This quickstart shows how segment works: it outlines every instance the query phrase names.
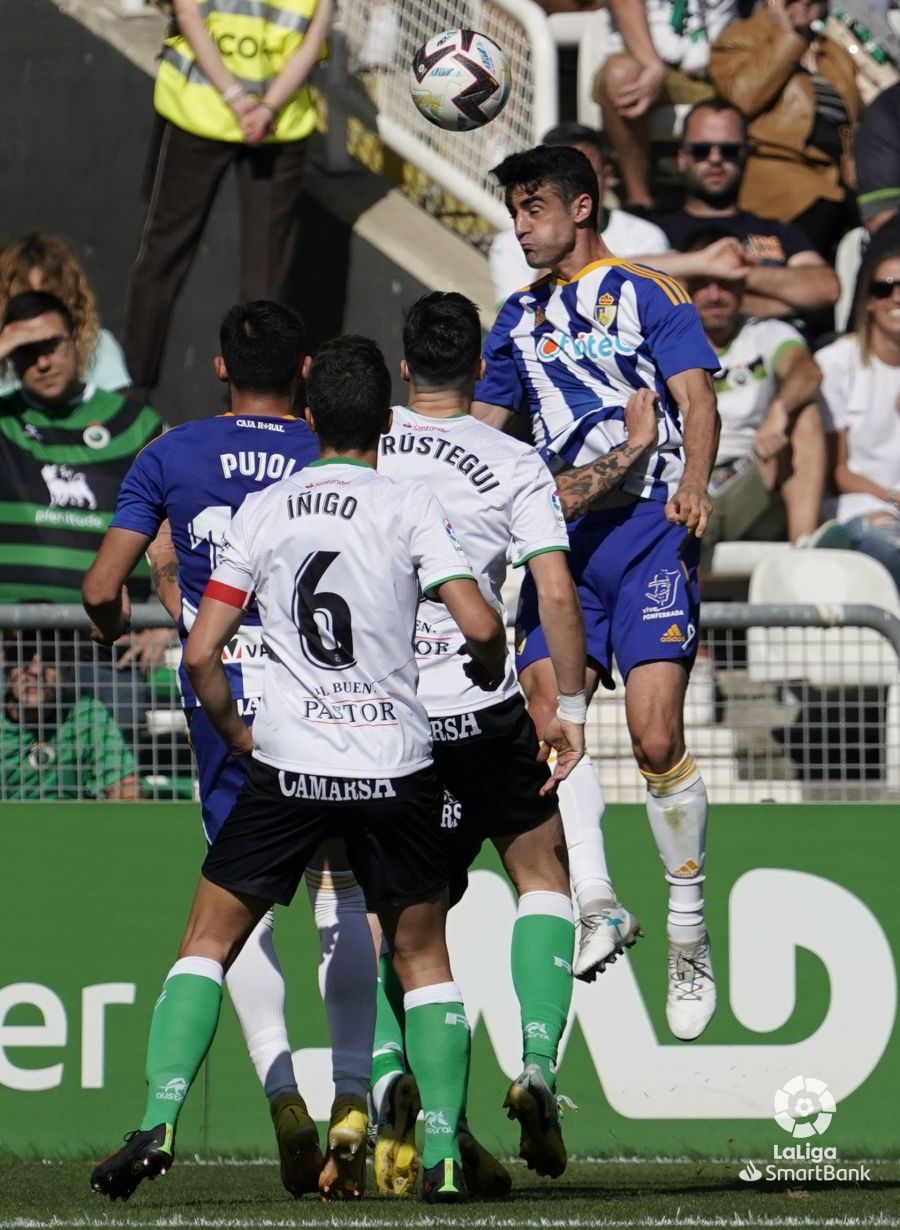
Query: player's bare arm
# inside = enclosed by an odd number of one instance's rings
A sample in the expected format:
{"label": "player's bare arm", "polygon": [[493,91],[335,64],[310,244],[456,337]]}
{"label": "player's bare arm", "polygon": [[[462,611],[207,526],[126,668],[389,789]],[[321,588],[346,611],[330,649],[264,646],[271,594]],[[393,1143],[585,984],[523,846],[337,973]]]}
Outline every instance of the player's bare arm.
{"label": "player's bare arm", "polygon": [[677,404],[684,426],[684,473],[678,488],[666,505],[666,516],[671,523],[685,526],[700,539],[705,531],[711,509],[711,502],[708,495],[708,483],[717,449],[720,425],[711,373],[703,369],[693,368],[671,377],[666,384]]}
{"label": "player's bare arm", "polygon": [[149,537],[135,531],[113,527],[106,532],[96,559],[86,574],[82,587],[83,604],[91,621],[90,636],[96,643],[110,645],[130,630],[131,609],[125,585],[126,580],[145,552],[150,541]]}
{"label": "player's bare arm", "polygon": [[467,578],[457,578],[446,582],[437,589],[437,596],[446,606],[466,640],[466,648],[472,659],[465,669],[472,679],[481,686],[490,689],[498,687],[505,676],[507,652],[506,632],[501,617],[484,599],[475,581]]}
{"label": "player's bare arm", "polygon": [[[536,586],[541,624],[544,629],[561,703],[578,697],[585,702],[585,680],[586,652],[584,622],[576,588],[569,569],[565,551],[550,551],[533,557],[528,565]],[[546,759],[552,746],[556,751],[556,761],[551,778],[541,790],[541,794],[551,793],[569,774],[584,754],[585,748],[584,724],[561,717],[559,709],[546,725],[539,759]],[[563,703],[562,713],[567,711]]]}
{"label": "player's bare arm", "polygon": [[178,559],[172,536],[170,523],[167,518],[160,526],[158,533],[147,549],[147,559],[150,566],[152,583],[155,593],[175,623],[181,616],[181,592],[178,581]]}
{"label": "player's bare arm", "polygon": [[183,664],[198,698],[211,723],[225,742],[230,755],[237,757],[251,753],[253,747],[252,734],[238,713],[221,657],[223,646],[239,629],[244,613],[243,609],[204,595],[201,601],[197,616],[184,647]]}
{"label": "player's bare arm", "polygon": [[503,431],[514,417],[514,412],[505,407],[477,401],[472,401],[470,412],[474,418],[498,430]]}
{"label": "player's bare arm", "polygon": [[618,488],[637,461],[656,443],[658,434],[656,410],[659,398],[651,389],[641,389],[632,394],[626,406],[625,421],[628,439],[594,461],[578,467],[570,467],[557,474],[557,487],[566,521],[574,520],[602,502],[606,496]]}

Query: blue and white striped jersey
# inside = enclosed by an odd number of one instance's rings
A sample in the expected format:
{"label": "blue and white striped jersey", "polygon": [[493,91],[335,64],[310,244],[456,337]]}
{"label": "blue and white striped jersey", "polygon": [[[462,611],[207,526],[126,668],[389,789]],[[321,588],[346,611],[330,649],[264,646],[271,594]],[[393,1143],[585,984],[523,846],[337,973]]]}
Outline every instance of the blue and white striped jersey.
{"label": "blue and white striped jersey", "polygon": [[548,276],[511,296],[501,309],[485,346],[486,374],[476,387],[476,400],[532,415],[536,443],[549,464],[557,457],[574,466],[591,462],[625,440],[624,408],[631,391],[647,386],[660,396],[657,446],[636,464],[624,482],[624,489],[638,496],[665,502],[674,492],[683,473],[682,430],[678,409],[666,386],[666,380],[692,367],[716,371],[720,362],[706,338],[698,314],[679,282],[645,266],[609,258],[589,264],[569,282]]}

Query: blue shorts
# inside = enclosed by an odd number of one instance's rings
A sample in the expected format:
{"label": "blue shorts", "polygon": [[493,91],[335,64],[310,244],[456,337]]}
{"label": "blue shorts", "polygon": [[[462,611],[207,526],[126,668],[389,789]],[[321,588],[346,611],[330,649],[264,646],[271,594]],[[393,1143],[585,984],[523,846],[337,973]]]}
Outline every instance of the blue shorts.
{"label": "blue shorts", "polygon": [[[671,659],[692,666],[697,646],[700,598],[697,577],[700,543],[688,530],[667,521],[661,501],[641,500],[623,508],[590,513],[571,524],[569,564],[584,613],[588,659],[598,667],[604,687],[613,687],[611,672],[613,655],[624,680],[635,665]],[[516,663],[518,671],[550,654],[539,622],[537,593],[530,573],[523,581],[516,624]]]}
{"label": "blue shorts", "polygon": [[[207,842],[211,844],[227,818],[243,786],[252,757],[233,758],[227,751],[222,739],[212,726],[201,707],[186,710],[191,745],[197,762],[202,820]],[[246,725],[252,725],[254,715],[245,715],[243,719]]]}

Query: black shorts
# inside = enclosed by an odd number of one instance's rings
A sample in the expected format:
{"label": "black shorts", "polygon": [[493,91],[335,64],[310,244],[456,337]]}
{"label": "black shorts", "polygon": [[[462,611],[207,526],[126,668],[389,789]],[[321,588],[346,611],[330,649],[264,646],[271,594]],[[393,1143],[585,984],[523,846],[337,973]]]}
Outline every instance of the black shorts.
{"label": "black shorts", "polygon": [[555,795],[541,797],[539,791],[551,775],[547,764],[536,761],[539,746],[535,728],[520,695],[490,707],[459,715],[431,719],[434,766],[446,790],[442,823],[451,867],[451,904],[460,899],[466,883],[465,873],[486,839],[528,832],[548,820],[559,808]]}
{"label": "black shorts", "polygon": [[340,837],[345,841],[350,865],[364,892],[368,908],[373,911],[425,901],[448,886],[447,852],[441,829],[442,791],[432,767],[403,777],[356,779],[318,776],[274,768],[254,759],[234,807],[210,847],[201,871],[205,878],[225,889],[288,906],[319,843],[327,837]]}

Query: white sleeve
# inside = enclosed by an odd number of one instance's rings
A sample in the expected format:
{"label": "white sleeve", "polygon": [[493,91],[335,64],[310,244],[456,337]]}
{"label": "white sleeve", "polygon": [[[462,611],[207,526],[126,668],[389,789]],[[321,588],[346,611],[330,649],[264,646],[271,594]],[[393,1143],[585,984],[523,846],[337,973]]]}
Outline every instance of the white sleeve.
{"label": "white sleeve", "polygon": [[412,560],[418,574],[422,593],[426,595],[450,579],[475,579],[472,569],[449,520],[438,502],[425,485],[419,482],[404,483],[407,498],[403,507],[407,522]]}
{"label": "white sleeve", "polygon": [[523,453],[514,470],[511,524],[511,557],[513,566],[521,566],[537,554],[554,550],[569,551],[569,541],[555,480],[547,467],[535,451]]}
{"label": "white sleeve", "polygon": [[847,426],[845,412],[851,384],[851,352],[849,347],[835,343],[820,350],[813,356],[822,373],[823,379],[818,399],[825,432],[834,434]]}
{"label": "white sleeve", "polygon": [[246,502],[236,512],[226,531],[223,545],[219,553],[218,562],[207,584],[204,594],[245,610],[253,601],[256,587],[248,539]]}

